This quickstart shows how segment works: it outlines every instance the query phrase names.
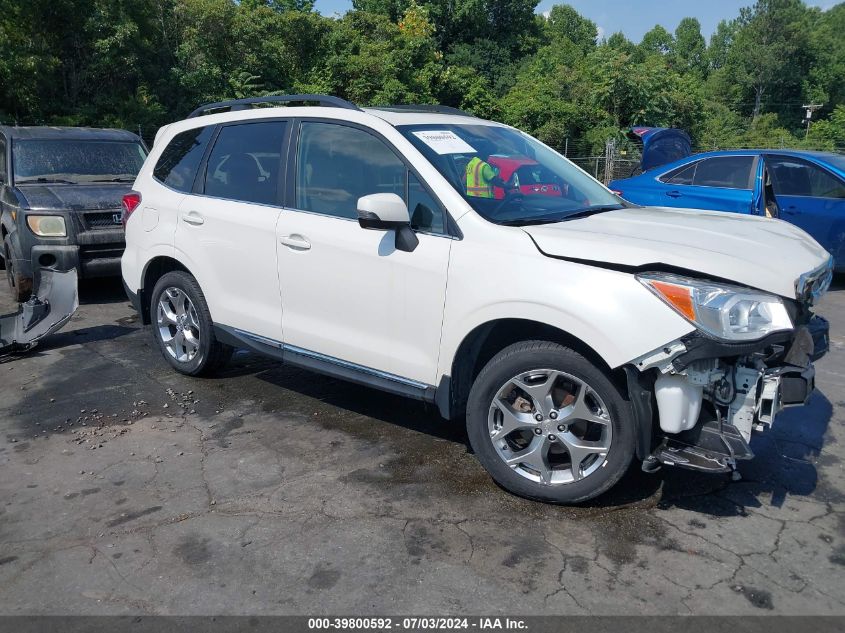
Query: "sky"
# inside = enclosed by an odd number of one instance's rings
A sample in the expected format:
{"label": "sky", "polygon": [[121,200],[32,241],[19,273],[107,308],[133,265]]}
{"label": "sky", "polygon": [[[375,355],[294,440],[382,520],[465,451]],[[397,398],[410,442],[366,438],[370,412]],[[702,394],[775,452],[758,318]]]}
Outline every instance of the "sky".
{"label": "sky", "polygon": [[[674,30],[680,20],[685,17],[697,17],[702,25],[702,33],[708,38],[714,32],[719,21],[736,17],[740,7],[752,5],[755,0],[557,0],[541,0],[537,9],[538,13],[543,13],[555,4],[570,4],[582,14],[595,22],[599,28],[600,36],[609,35],[620,30],[631,40],[639,42],[644,34],[656,24],[660,24],[670,31]],[[327,15],[344,12],[351,8],[351,0],[316,0],[315,6],[320,13]],[[836,0],[805,0],[808,5],[826,9],[836,4]]]}

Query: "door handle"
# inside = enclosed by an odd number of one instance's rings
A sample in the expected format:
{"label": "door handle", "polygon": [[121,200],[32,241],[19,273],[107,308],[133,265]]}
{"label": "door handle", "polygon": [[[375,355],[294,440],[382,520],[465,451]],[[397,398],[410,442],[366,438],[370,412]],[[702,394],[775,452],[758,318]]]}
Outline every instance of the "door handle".
{"label": "door handle", "polygon": [[678,198],[682,196],[682,194],[678,191],[670,191],[665,193],[667,196],[673,198]]}
{"label": "door handle", "polygon": [[282,236],[278,239],[280,243],[294,250],[298,250],[302,251],[311,249],[311,243],[304,237],[298,234],[293,234],[286,236]]}
{"label": "door handle", "polygon": [[192,211],[192,212],[182,215],[182,220],[186,223],[197,226],[204,224],[204,218],[197,213]]}

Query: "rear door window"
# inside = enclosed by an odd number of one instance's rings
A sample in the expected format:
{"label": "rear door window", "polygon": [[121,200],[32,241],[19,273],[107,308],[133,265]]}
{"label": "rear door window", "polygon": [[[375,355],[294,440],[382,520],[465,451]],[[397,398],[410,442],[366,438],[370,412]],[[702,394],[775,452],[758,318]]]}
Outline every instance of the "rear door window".
{"label": "rear door window", "polygon": [[183,192],[188,192],[192,190],[197,171],[208,143],[213,134],[214,126],[207,126],[193,129],[177,134],[163,151],[153,170],[154,177],[160,182],[171,188]]}
{"label": "rear door window", "polygon": [[697,163],[693,180],[693,184],[698,186],[715,187],[746,190],[751,189],[750,182],[751,171],[754,160],[754,156],[719,156],[705,159]]}
{"label": "rear door window", "polygon": [[278,204],[278,193],[280,158],[287,125],[286,121],[264,121],[224,126],[219,133],[209,157],[204,182],[204,195],[260,204]]}

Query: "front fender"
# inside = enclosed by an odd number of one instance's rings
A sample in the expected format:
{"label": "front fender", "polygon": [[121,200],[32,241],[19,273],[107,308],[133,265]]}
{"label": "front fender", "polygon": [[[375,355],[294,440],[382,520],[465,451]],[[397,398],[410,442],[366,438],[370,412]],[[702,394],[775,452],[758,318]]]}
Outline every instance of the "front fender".
{"label": "front fender", "polygon": [[522,235],[528,248],[517,248],[507,253],[495,252],[481,244],[473,246],[468,239],[453,246],[451,260],[438,371],[439,376],[449,375],[456,354],[464,338],[478,326],[501,319],[521,319],[543,323],[578,339],[595,352],[611,368],[616,368],[693,331],[694,327],[651,293],[630,273],[547,257],[540,253],[526,235]]}

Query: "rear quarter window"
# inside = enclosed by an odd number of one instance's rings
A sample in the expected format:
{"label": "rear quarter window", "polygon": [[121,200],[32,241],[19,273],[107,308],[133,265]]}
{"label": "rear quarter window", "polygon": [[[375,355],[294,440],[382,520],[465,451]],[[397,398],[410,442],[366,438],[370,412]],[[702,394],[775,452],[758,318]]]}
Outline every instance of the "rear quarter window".
{"label": "rear quarter window", "polygon": [[696,162],[679,167],[665,174],[658,179],[666,184],[685,185],[689,185],[693,184],[693,180],[695,173],[696,167],[698,163]]}
{"label": "rear quarter window", "polygon": [[192,190],[197,171],[200,164],[206,148],[214,130],[214,126],[206,126],[185,131],[174,136],[162,153],[154,167],[153,174],[156,180],[169,187],[182,192],[188,192]]}

